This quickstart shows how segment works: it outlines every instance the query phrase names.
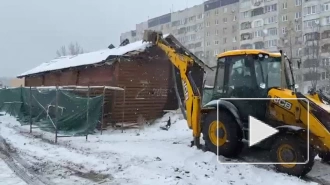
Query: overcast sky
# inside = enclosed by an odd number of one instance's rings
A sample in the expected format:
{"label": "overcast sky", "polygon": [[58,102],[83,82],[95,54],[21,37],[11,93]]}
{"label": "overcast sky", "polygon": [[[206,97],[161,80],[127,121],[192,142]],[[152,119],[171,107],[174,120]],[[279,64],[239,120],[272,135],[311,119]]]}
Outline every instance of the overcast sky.
{"label": "overcast sky", "polygon": [[120,33],[134,29],[136,24],[147,20],[149,15],[150,18],[169,13],[172,6],[173,5],[175,11],[183,9],[203,2],[203,0],[58,0],[54,1],[42,0],[1,0],[0,6],[0,77],[14,77],[36,66],[41,63],[48,61],[56,57],[56,50],[63,45],[67,45],[72,41],[77,41],[86,51],[93,51],[106,48],[111,43],[118,47],[119,41]]}

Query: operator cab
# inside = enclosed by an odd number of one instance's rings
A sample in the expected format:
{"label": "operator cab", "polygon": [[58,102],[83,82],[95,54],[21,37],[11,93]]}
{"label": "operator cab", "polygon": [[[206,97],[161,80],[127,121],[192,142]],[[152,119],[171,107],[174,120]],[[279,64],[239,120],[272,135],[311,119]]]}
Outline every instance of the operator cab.
{"label": "operator cab", "polygon": [[[260,106],[266,106],[265,101],[260,100],[251,100],[251,98],[267,98],[268,90],[275,87],[276,88],[281,87],[281,55],[259,50],[235,50],[222,53],[218,57],[216,76],[215,79],[212,99],[224,98],[228,101],[235,105],[241,114],[242,121],[247,123],[249,115],[251,115],[262,120],[265,113],[259,111],[267,108],[260,108]],[[235,100],[232,98],[240,98],[239,100]]]}

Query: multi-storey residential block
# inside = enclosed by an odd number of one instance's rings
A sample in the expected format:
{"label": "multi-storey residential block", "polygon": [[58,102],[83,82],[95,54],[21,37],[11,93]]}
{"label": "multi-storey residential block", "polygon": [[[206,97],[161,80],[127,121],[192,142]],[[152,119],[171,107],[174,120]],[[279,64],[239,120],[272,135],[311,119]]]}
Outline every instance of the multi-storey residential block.
{"label": "multi-storey residential block", "polygon": [[191,51],[195,53],[199,58],[203,57],[204,51],[203,46],[204,48],[204,25],[203,14],[204,10],[203,5],[198,5],[181,11],[175,12],[172,13],[172,16],[171,33],[178,38],[179,41],[184,45]]}
{"label": "multi-storey residential block", "polygon": [[240,47],[243,49],[263,49],[271,51],[278,51],[279,31],[279,16],[278,0],[241,0],[240,5]]}
{"label": "multi-storey residential block", "polygon": [[[212,66],[216,66],[215,55],[228,50],[239,49],[262,49],[277,53],[281,48],[293,62],[296,82],[301,86],[299,90],[305,92],[313,86],[324,89],[328,89],[330,72],[330,3],[326,0],[214,0],[208,0],[202,4],[183,10],[166,14],[149,20],[136,25],[136,30],[127,32],[121,35],[121,41],[127,37],[131,42],[142,38],[144,29],[150,29],[162,31],[164,34],[171,33],[178,38],[180,42],[193,52],[206,63]],[[297,60],[303,62],[298,70]]]}
{"label": "multi-storey residential block", "polygon": [[204,3],[204,17],[205,33],[204,31],[205,36],[204,43],[205,43],[204,47],[204,56],[205,54],[204,60],[209,61],[210,66],[216,64],[215,60],[216,58],[215,56],[218,54],[228,50],[239,49],[239,43],[238,39],[239,35],[238,27],[239,25],[239,21],[237,16],[239,0],[214,0],[212,1],[208,1]]}

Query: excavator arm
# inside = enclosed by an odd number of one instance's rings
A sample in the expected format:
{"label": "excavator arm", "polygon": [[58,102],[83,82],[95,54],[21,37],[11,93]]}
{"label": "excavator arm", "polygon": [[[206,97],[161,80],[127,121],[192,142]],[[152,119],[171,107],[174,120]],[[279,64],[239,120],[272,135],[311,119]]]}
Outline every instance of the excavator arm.
{"label": "excavator arm", "polygon": [[[200,146],[201,121],[201,94],[191,75],[191,70],[195,62],[194,58],[187,53],[174,46],[174,43],[170,40],[166,41],[163,37],[162,33],[150,30],[146,30],[144,33],[143,42],[151,42],[152,44],[157,46],[165,52],[171,62],[179,71],[182,82],[185,100],[185,112],[184,112],[189,128],[193,130],[193,135],[194,139],[193,143],[198,147]],[[180,96],[177,95],[179,100]]]}

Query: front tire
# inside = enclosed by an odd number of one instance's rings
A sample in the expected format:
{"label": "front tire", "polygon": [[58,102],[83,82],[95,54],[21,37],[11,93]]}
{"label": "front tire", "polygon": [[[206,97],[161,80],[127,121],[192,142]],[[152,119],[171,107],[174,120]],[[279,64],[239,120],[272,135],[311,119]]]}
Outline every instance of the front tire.
{"label": "front tire", "polygon": [[[242,141],[242,131],[237,123],[230,113],[224,112],[219,112],[219,119],[217,122],[217,112],[210,112],[205,119],[202,132],[203,132],[203,138],[205,142],[206,149],[216,154],[224,156],[230,158],[236,157],[240,154],[242,150],[244,145]],[[217,130],[218,132],[219,135],[217,135]]]}
{"label": "front tire", "polygon": [[[308,160],[306,141],[304,143],[299,136],[291,135],[279,135],[276,140],[272,147],[270,152],[270,156],[273,162],[280,163],[302,163]],[[310,148],[309,153],[309,161],[305,164],[274,164],[277,171],[291,175],[300,177],[305,175],[310,172],[314,164],[314,156],[312,151]]]}

